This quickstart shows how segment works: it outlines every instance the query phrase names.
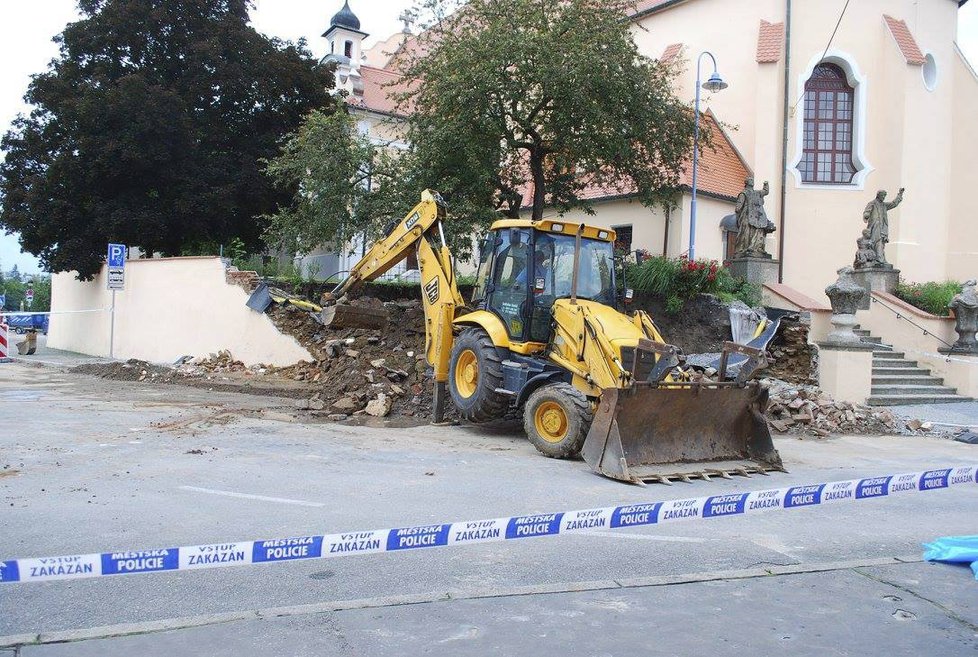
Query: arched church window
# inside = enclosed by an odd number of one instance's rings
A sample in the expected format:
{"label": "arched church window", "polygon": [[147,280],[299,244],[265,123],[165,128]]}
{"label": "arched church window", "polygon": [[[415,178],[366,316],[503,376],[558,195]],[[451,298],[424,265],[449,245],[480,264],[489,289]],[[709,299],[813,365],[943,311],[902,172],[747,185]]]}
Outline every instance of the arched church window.
{"label": "arched church window", "polygon": [[344,47],[344,55],[348,58],[352,58],[353,45],[353,41],[346,41]]}
{"label": "arched church window", "polygon": [[817,66],[805,85],[804,114],[803,154],[798,166],[803,182],[823,184],[850,184],[856,171],[853,161],[854,92],[841,68],[833,64],[824,63]]}

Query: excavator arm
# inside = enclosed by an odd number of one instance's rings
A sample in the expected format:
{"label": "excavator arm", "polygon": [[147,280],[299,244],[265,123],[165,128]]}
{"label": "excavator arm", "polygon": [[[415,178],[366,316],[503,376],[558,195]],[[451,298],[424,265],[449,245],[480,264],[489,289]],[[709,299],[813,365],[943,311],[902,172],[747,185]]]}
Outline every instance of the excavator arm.
{"label": "excavator arm", "polygon": [[386,237],[374,243],[362,259],[353,266],[348,275],[332,292],[324,296],[323,323],[329,327],[352,327],[375,328],[376,313],[368,312],[364,323],[363,309],[343,303],[345,295],[362,283],[378,278],[406,258],[411,249],[416,249],[421,276],[422,298],[426,324],[426,360],[434,368],[435,386],[434,413],[436,422],[443,418],[450,354],[454,338],[452,328],[456,310],[465,304],[458,291],[452,255],[445,241],[442,226],[446,213],[446,205],[437,192],[425,190],[420,201],[391,231]]}
{"label": "excavator arm", "polygon": [[362,258],[351,269],[346,278],[339,283],[330,294],[331,299],[339,299],[362,283],[374,280],[388,271],[402,261],[428,231],[436,226],[444,246],[441,223],[445,217],[445,203],[439,194],[430,190],[425,190],[419,203],[382,239],[374,243]]}

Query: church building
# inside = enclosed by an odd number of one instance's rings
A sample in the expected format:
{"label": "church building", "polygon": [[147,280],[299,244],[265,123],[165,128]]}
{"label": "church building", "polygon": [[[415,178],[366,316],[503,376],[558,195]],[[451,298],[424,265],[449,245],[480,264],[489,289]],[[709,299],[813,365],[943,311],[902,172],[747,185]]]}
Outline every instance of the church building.
{"label": "church building", "polygon": [[[715,71],[727,85],[721,90],[701,89],[701,120],[714,128],[715,149],[703,151],[698,163],[696,215],[692,216],[692,171],[683,175],[684,191],[670,208],[646,208],[626,194],[595,189],[591,195],[596,217],[572,210],[565,217],[616,228],[625,247],[673,257],[689,252],[693,232],[695,257],[726,260],[732,255],[736,227],[733,216],[736,200],[750,176],[759,190],[769,182],[764,209],[774,228],[764,243],[774,271],[768,291],[802,307],[812,299],[824,306],[824,287],[836,279],[836,269],[853,263],[865,224],[863,211],[879,190],[887,190],[889,202],[905,187],[901,205],[889,211],[889,239],[885,255],[907,281],[962,280],[978,276],[978,214],[968,192],[978,188],[978,168],[970,163],[978,147],[978,75],[955,43],[958,10],[967,0],[680,0],[642,0],[631,16],[636,43],[647,57],[676,62],[684,71],[677,79],[677,95],[693,102],[698,62],[704,82]],[[415,43],[406,20],[404,31],[365,50],[359,21],[346,3],[324,35],[337,68],[337,86],[346,90],[363,132],[397,147],[397,117],[387,84],[397,81],[397,57]]]}

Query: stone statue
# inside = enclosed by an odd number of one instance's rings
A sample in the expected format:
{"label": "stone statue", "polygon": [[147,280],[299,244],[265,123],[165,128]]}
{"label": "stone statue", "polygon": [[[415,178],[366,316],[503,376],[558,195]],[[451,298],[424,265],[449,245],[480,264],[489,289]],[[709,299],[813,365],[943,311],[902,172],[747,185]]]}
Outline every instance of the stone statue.
{"label": "stone statue", "polygon": [[862,231],[862,237],[857,240],[857,250],[853,265],[855,269],[871,268],[876,262],[876,252],[873,246],[873,242],[870,236],[870,230],[867,228]]}
{"label": "stone statue", "polygon": [[885,259],[885,246],[889,239],[889,232],[888,211],[898,206],[903,201],[904,188],[900,188],[895,200],[889,203],[885,202],[887,192],[883,190],[878,191],[875,199],[869,203],[864,211],[863,218],[869,232],[868,238],[874,253],[873,261],[858,268],[876,268],[889,269],[893,268]]}
{"label": "stone statue", "polygon": [[976,281],[972,279],[965,282],[960,291],[947,306],[955,313],[956,322],[955,330],[958,334],[958,339],[951,348],[952,352],[978,353],[978,340],[976,340],[976,332],[978,332],[978,294],[976,294]]}
{"label": "stone statue", "polygon": [[745,258],[749,257],[770,259],[771,255],[766,252],[765,245],[766,234],[776,231],[774,224],[768,220],[763,204],[763,197],[770,193],[769,184],[766,180],[761,190],[754,189],[754,177],[748,177],[745,181],[745,189],[738,195],[735,208],[738,232],[735,243],[734,258]]}

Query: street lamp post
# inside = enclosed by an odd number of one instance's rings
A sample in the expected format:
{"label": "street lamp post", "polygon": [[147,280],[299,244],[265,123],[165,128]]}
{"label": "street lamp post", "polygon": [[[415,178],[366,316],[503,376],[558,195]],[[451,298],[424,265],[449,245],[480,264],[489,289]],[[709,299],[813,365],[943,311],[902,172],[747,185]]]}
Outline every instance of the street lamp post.
{"label": "street lamp post", "polygon": [[[688,256],[689,260],[695,260],[695,236],[697,205],[698,154],[700,88],[713,92],[720,91],[729,86],[718,73],[715,56],[708,51],[702,51],[697,60],[697,70],[694,113],[695,113],[694,126],[694,144],[692,178],[692,195],[690,213],[690,230]],[[701,84],[701,63],[704,55],[708,55],[713,63],[714,70],[709,79]]]}

